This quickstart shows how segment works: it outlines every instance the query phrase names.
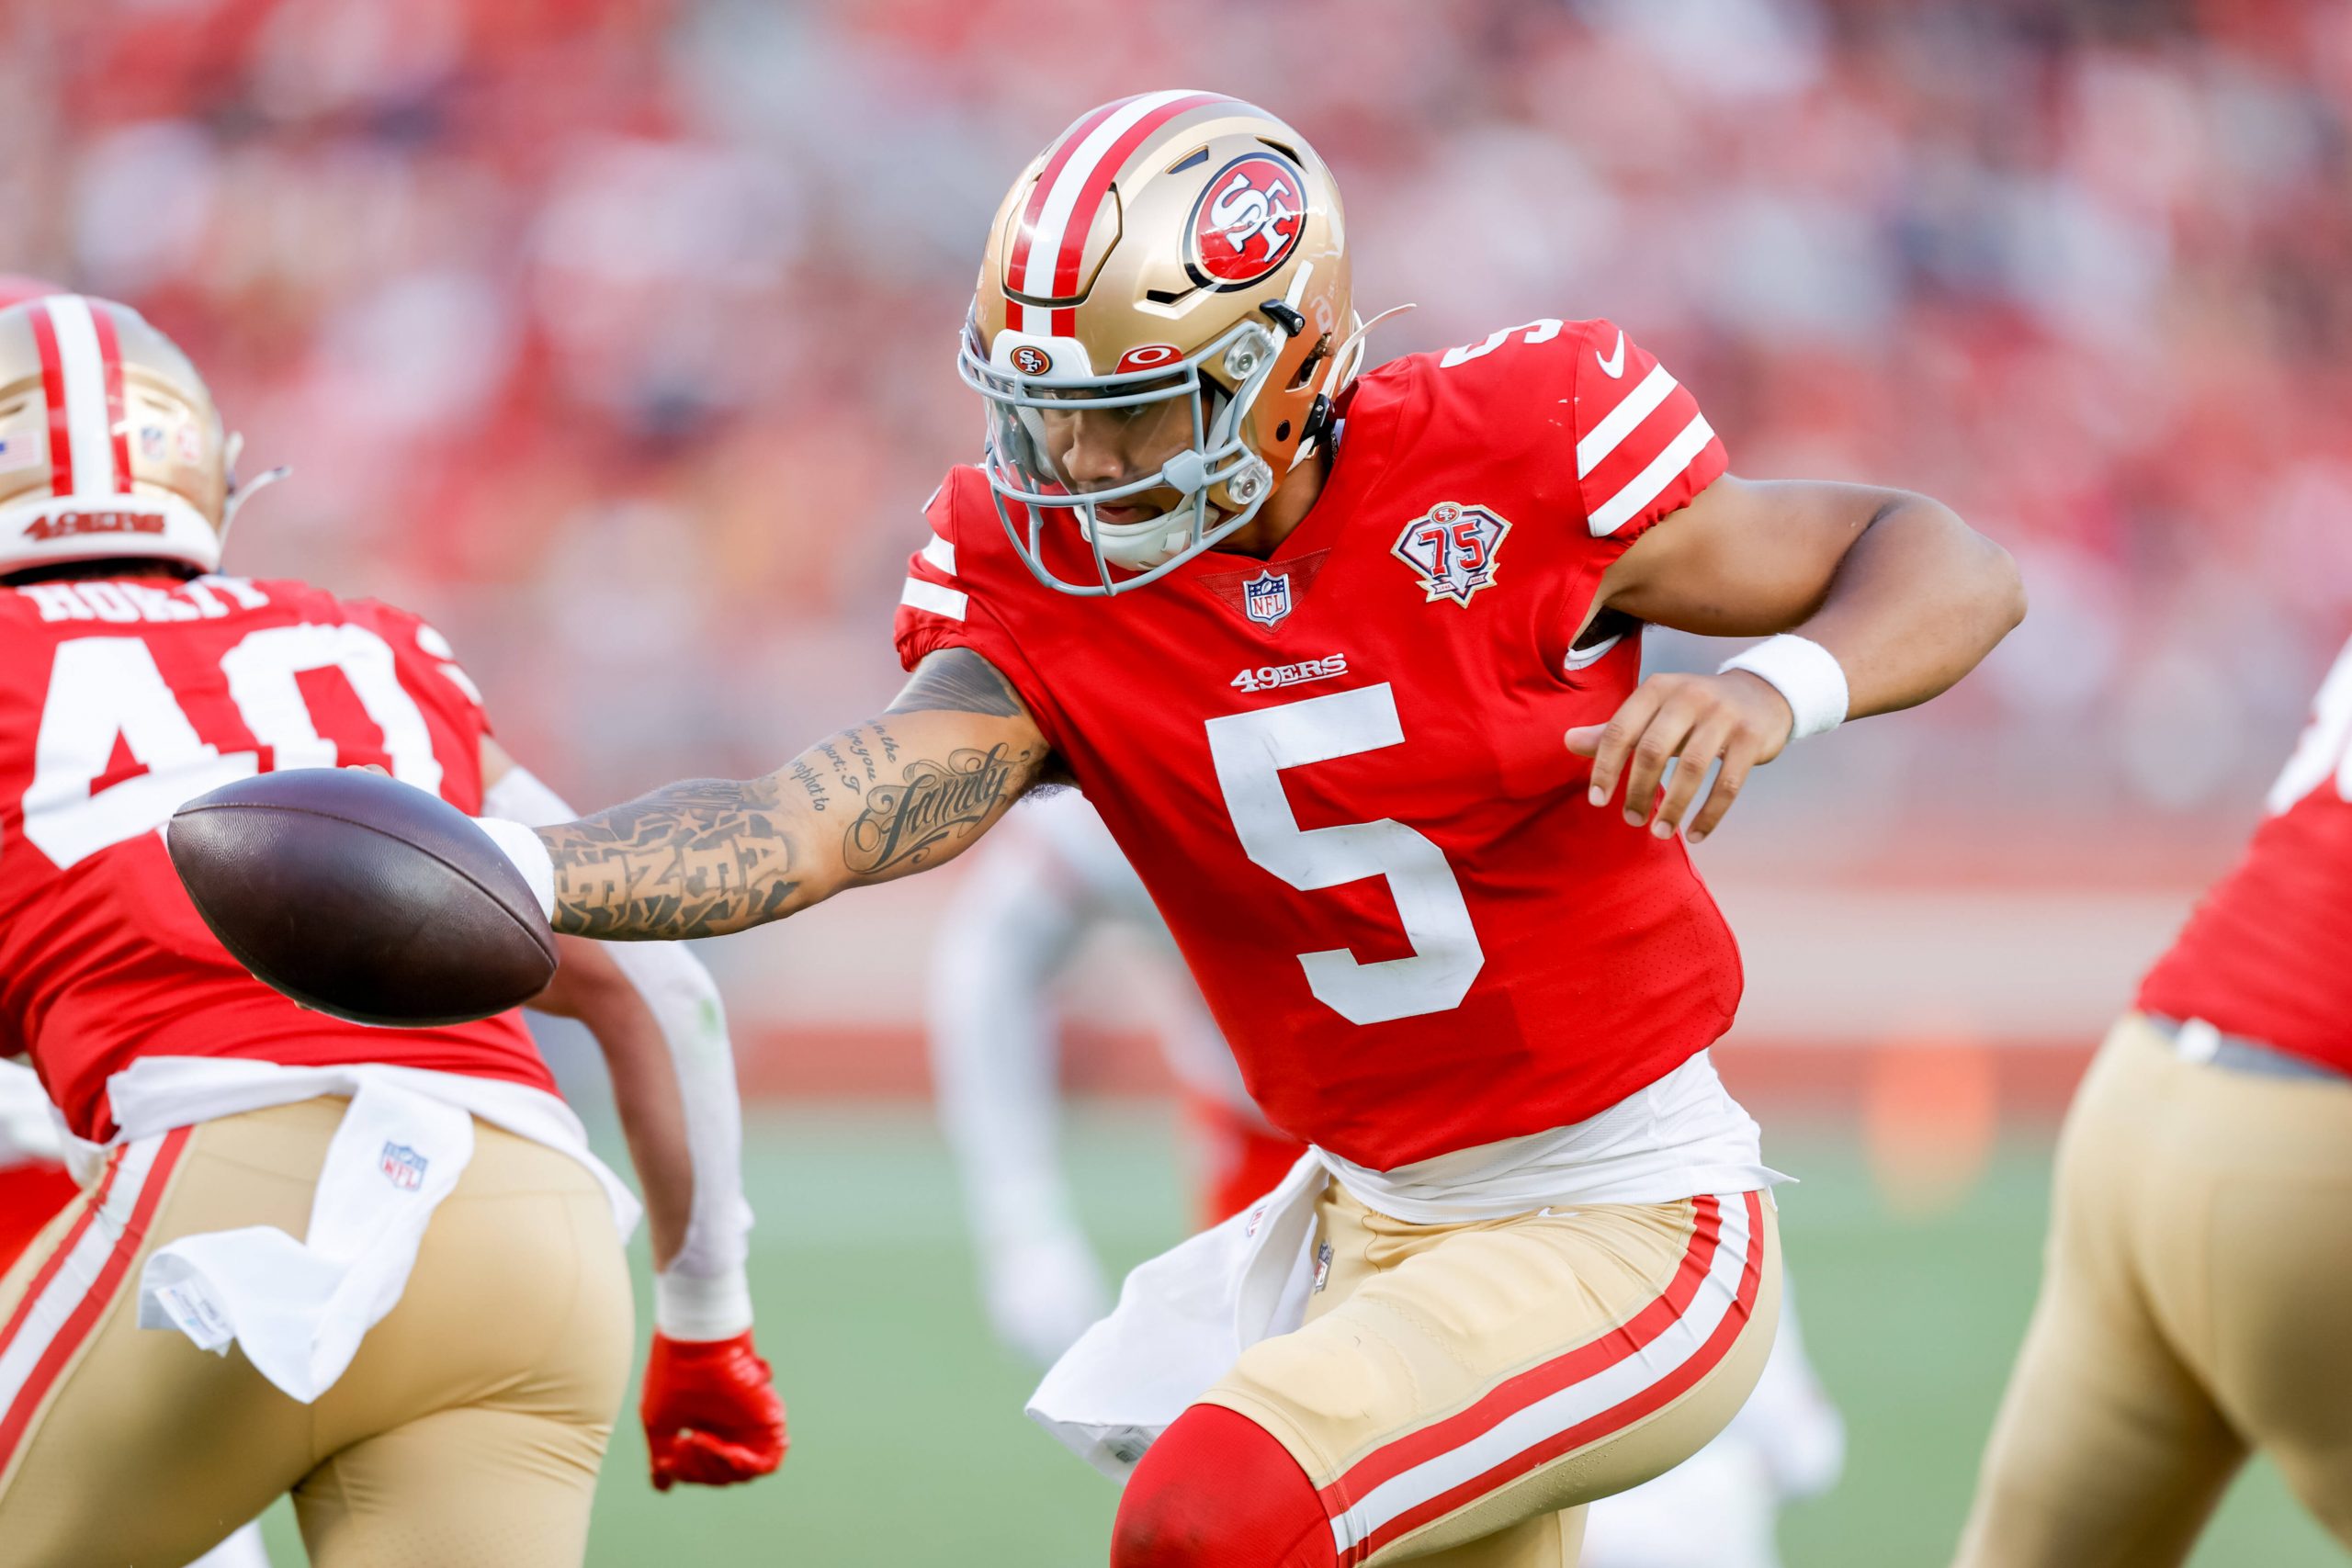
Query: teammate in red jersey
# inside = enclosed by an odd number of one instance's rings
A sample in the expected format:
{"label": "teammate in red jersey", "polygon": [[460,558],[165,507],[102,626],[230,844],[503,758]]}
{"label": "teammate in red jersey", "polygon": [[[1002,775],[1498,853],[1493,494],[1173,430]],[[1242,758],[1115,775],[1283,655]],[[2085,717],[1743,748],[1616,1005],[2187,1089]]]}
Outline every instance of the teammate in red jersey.
{"label": "teammate in red jersey", "polygon": [[[1059,1362],[1032,1408],[1109,1471],[1132,1470],[1111,1553],[1119,1568],[1431,1560],[1476,1565],[1572,1560],[1583,1502],[1657,1475],[1713,1438],[1751,1388],[1773,1336],[1778,1251],[1757,1134],[1706,1060],[1740,992],[1736,949],[1676,834],[1713,829],[1751,770],[1799,736],[1931,698],[1971,669],[2023,613],[2009,560],[1935,502],[1883,488],[1737,480],[1690,392],[1612,323],[1544,320],[1363,375],[1339,199],[1329,175],[1296,130],[1221,96],[1170,91],[1125,99],[1083,116],[1019,177],[992,227],[960,364],[990,414],[988,466],[955,469],[932,504],[896,629],[912,680],[883,715],[835,735],[762,781],[684,784],[533,839],[500,835],[561,931],[635,940],[734,930],[950,859],[1040,782],[1075,781],[1144,878],[1271,1122],[1322,1154],[1255,1209],[1131,1276],[1119,1309]],[[1788,633],[1718,674],[1637,678],[1644,623],[1728,635]]]}
{"label": "teammate in red jersey", "polygon": [[1958,1562],[1969,1568],[2151,1568],[2185,1562],[2225,1487],[2252,1451],[2264,1452],[2327,1530],[2352,1548],[2352,1333],[2342,1304],[2352,1227],[2343,1198],[2352,1190],[2352,645],[2322,686],[2312,722],[2267,800],[2267,815],[2240,863],[2208,893],[2106,1041],[2075,1100],[2060,1141],[2044,1283],[1986,1457]]}
{"label": "teammate in red jersey", "polygon": [[[194,367],[135,311],[62,294],[0,311],[0,1053],[28,1054],[93,1179],[0,1280],[0,1539],[12,1566],[188,1561],[290,1490],[313,1562],[578,1563],[594,1479],[626,1376],[632,1311],[619,1237],[636,1205],[593,1157],[516,1014],[413,1032],[367,1029],[305,1010],[252,980],[210,935],[175,883],[157,831],[181,799],[226,780],[286,766],[376,765],[465,809],[554,819],[570,815],[492,741],[479,696],[435,631],[406,612],[294,583],[217,576],[235,450]],[[582,949],[544,1004],[584,1019],[606,1052],[653,1211],[661,1310],[644,1408],[659,1483],[742,1480],[782,1457],[782,1411],[751,1343],[731,1066],[707,975],[680,952]]]}

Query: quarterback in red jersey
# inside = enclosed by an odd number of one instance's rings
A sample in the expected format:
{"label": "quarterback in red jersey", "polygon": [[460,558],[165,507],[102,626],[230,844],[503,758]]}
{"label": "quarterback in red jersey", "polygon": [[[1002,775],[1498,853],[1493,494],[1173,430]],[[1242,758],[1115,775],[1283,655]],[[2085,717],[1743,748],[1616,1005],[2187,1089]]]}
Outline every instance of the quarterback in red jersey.
{"label": "quarterback in red jersey", "polygon": [[2342,1304],[2352,1224],[2341,1198],[2352,1190],[2352,645],[2346,648],[2322,688],[2311,724],[2267,798],[2266,818],[2239,864],[2210,890],[2105,1043],[2078,1093],[2060,1141],[2045,1280],[1987,1454],[1959,1562],[1969,1568],[2155,1567],[2186,1562],[2214,1505],[2250,1453],[2262,1451],[2335,1539],[2352,1549],[2352,1333]]}
{"label": "quarterback in red jersey", "polygon": [[[438,633],[409,613],[300,584],[218,575],[235,450],[194,367],[128,307],[62,293],[0,311],[0,1054],[30,1055],[89,1182],[0,1279],[0,1539],[12,1566],[189,1561],[290,1491],[313,1562],[578,1563],[596,1472],[627,1374],[632,1307],[619,1240],[637,1206],[590,1153],[517,1014],[413,1032],[367,1029],[307,1010],[253,981],[209,933],[173,876],[157,830],[182,799],[227,780],[294,766],[376,766],[469,812],[567,818],[492,741],[480,698]],[[744,1479],[781,1458],[782,1412],[751,1344],[731,1066],[707,976],[683,953],[588,949],[543,1005],[582,1018],[606,1052],[652,1208],[662,1308],[644,1406],[659,1483]]]}
{"label": "quarterback in red jersey", "polygon": [[[1888,489],[1738,480],[1691,392],[1616,324],[1545,319],[1366,373],[1333,180],[1295,129],[1218,94],[1160,91],[1103,106],[1077,120],[1019,176],[992,226],[959,364],[989,413],[988,459],[941,486],[903,592],[896,644],[913,678],[889,707],[756,782],[684,784],[532,839],[499,835],[560,931],[635,940],[734,930],[949,860],[1039,783],[1075,782],[1144,879],[1271,1122],[1319,1150],[1261,1205],[1132,1276],[1119,1308],[1057,1363],[1032,1410],[1106,1469],[1131,1474],[1111,1550],[1114,1564],[1555,1563],[1573,1559],[1582,1503],[1657,1475],[1712,1438],[1747,1394],[1773,1337],[1779,1257],[1758,1134],[1708,1064],[1741,989],[1735,946],[1677,835],[1712,830],[1751,770],[1797,737],[1929,698],[1965,674],[2023,614],[2008,558],[1937,502]],[[1715,675],[1638,677],[1643,624],[1730,635],[1786,633]]]}

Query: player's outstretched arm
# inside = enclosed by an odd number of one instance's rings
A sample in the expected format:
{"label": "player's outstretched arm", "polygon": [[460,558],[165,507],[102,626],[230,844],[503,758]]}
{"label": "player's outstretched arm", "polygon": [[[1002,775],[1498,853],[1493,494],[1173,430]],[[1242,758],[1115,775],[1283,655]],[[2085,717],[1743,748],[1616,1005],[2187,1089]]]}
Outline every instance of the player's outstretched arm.
{"label": "player's outstretched arm", "polygon": [[537,829],[553,866],[556,931],[606,940],[674,940],[730,932],[790,915],[849,887],[887,881],[943,863],[963,851],[1045,775],[1051,748],[1008,682],[978,654],[953,648],[930,655],[882,715],[827,738],[774,773],[750,781],[694,780],[677,784],[578,821]]}
{"label": "player's outstretched arm", "polygon": [[1914,493],[1875,487],[1809,481],[1756,482],[1725,476],[1629,547],[1602,578],[1593,610],[1713,637],[1799,634],[1747,653],[1715,675],[1657,675],[1645,682],[1607,725],[1569,731],[1570,750],[1594,758],[1591,801],[1606,806],[1623,783],[1627,820],[1669,838],[1690,810],[1712,762],[1723,770],[1690,829],[1695,842],[1722,820],[1752,767],[1773,759],[1790,740],[1852,717],[1899,710],[1937,696],[1973,669],[2025,615],[2025,592],[2013,560],[1939,502]]}

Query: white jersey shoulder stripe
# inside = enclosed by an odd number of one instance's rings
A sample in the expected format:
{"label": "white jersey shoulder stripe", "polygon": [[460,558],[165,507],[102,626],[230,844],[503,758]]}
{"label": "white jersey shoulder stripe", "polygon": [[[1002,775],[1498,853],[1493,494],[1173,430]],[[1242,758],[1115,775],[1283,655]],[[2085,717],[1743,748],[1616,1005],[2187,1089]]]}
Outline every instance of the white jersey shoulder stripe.
{"label": "white jersey shoulder stripe", "polygon": [[1661,365],[1657,365],[1577,443],[1577,476],[1580,479],[1589,475],[1679,384]]}
{"label": "white jersey shoulder stripe", "polygon": [[1665,491],[1713,438],[1713,432],[1702,414],[1697,414],[1646,468],[1589,516],[1590,531],[1596,537],[1613,534]]}
{"label": "white jersey shoulder stripe", "polygon": [[922,547],[920,555],[923,560],[944,574],[953,577],[956,573],[956,555],[954,544],[944,537],[934,534]]}
{"label": "white jersey shoulder stripe", "polygon": [[965,592],[910,576],[905,580],[900,603],[917,609],[958,621],[966,620],[968,597]]}

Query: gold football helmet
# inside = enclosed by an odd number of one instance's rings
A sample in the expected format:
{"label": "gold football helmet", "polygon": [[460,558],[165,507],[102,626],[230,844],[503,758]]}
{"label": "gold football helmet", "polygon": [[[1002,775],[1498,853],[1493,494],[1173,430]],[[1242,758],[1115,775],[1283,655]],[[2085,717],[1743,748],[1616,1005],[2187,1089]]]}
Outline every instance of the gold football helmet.
{"label": "gold football helmet", "polygon": [[[989,402],[988,473],[1002,522],[1033,574],[1063,592],[1101,596],[1141,587],[1216,544],[1255,516],[1279,480],[1327,434],[1332,403],[1361,360],[1340,197],[1327,168],[1298,133],[1261,109],[1216,94],[1166,90],[1098,107],[1071,125],[1015,181],[993,225],[958,364],[963,378]],[[1091,581],[1072,582],[1049,569],[1039,546],[1047,515],[1068,511],[1093,550]],[[1151,449],[1167,454],[1138,473],[1118,457],[1080,458],[1090,422],[1104,431],[1152,430]]]}
{"label": "gold football helmet", "polygon": [[40,565],[109,558],[154,558],[181,562],[208,572],[218,568],[226,526],[241,497],[230,474],[238,442],[226,434],[211,395],[185,354],[133,310],[118,302],[56,292],[0,310],[0,576]]}

